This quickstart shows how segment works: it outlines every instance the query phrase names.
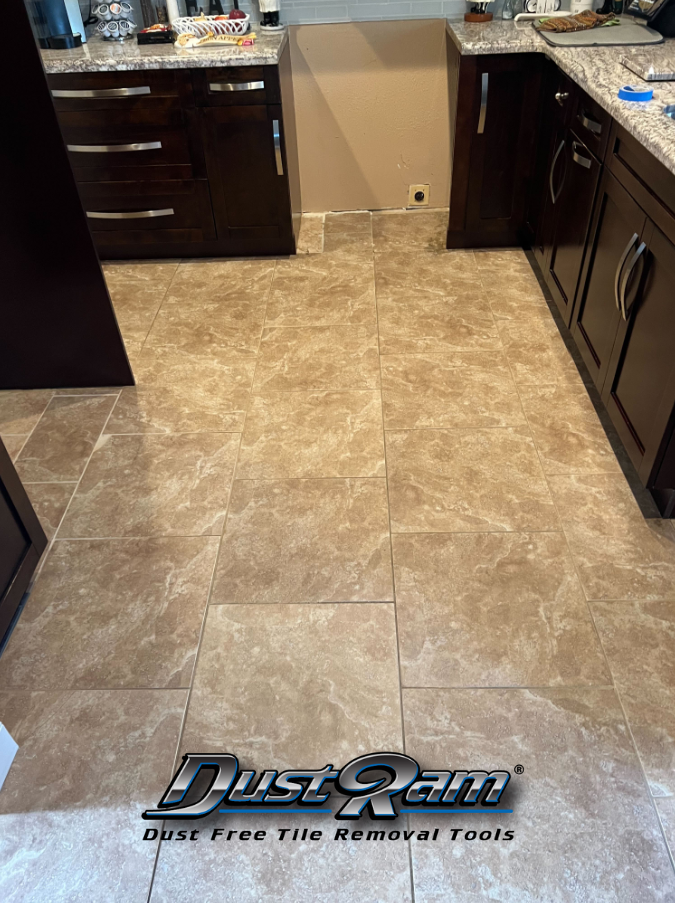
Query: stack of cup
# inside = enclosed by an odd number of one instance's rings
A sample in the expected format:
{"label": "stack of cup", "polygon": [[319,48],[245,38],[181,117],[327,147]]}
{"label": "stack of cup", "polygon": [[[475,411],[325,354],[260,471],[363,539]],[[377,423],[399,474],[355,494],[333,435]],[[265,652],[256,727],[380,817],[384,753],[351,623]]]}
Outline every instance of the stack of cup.
{"label": "stack of cup", "polygon": [[137,27],[132,18],[133,13],[131,5],[125,0],[121,2],[115,2],[108,4],[101,4],[93,10],[93,14],[99,19],[96,29],[97,33],[106,40],[115,40],[119,41],[131,36]]}

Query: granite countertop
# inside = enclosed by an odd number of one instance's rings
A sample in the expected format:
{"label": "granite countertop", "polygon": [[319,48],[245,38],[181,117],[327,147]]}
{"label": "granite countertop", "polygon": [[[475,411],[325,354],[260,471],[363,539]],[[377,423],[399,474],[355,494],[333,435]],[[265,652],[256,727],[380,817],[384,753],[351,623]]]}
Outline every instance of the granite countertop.
{"label": "granite countertop", "polygon": [[122,43],[106,41],[99,37],[92,37],[80,48],[69,50],[41,50],[45,70],[48,74],[86,72],[200,68],[220,67],[231,65],[244,66],[277,65],[287,39],[287,31],[273,34],[259,34],[253,46],[247,47],[228,45],[201,48],[192,50],[180,50],[172,44],[138,45],[135,37]]}
{"label": "granite countertop", "polygon": [[640,77],[622,65],[622,59],[634,54],[641,57],[652,56],[664,69],[675,60],[675,39],[668,39],[662,44],[649,47],[632,46],[560,48],[549,45],[533,28],[531,22],[518,22],[497,20],[484,24],[473,24],[458,20],[448,20],[447,25],[448,34],[463,55],[474,55],[531,52],[543,52],[597,102],[650,152],[671,171],[675,174],[675,121],[664,115],[662,111],[664,106],[675,102],[675,82],[641,82],[654,89],[653,100],[647,103],[635,103],[619,100],[618,91],[623,85],[641,83]]}

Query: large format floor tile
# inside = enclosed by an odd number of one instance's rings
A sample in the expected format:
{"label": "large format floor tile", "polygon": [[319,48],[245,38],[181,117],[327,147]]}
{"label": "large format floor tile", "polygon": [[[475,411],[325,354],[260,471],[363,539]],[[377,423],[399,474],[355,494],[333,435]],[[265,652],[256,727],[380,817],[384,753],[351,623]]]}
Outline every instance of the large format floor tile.
{"label": "large format floor tile", "polygon": [[159,436],[105,436],[100,440],[69,508],[59,533],[59,538],[179,535],[218,535],[222,532],[240,438],[238,433],[214,433]]}
{"label": "large format floor tile", "polygon": [[218,546],[217,537],[182,537],[178,538],[56,541],[0,662],[0,688],[20,687],[35,689],[92,688],[189,687],[192,670]]}
{"label": "large format floor tile", "polygon": [[[662,835],[616,695],[610,688],[538,690],[405,690],[403,696],[406,751],[428,768],[508,768],[513,780],[501,802],[514,813],[500,815],[410,816],[410,828],[440,827],[442,834],[434,845],[411,842],[416,903],[476,903],[487,900],[527,903],[569,903],[582,900],[586,903],[665,903],[675,898],[675,878]],[[468,831],[491,832],[490,838],[468,837]],[[513,773],[517,764],[525,770],[519,777]],[[504,840],[505,831],[513,830],[513,840]],[[500,840],[494,840],[496,829],[501,828]],[[461,829],[454,841],[452,829]]]}
{"label": "large format floor tile", "polygon": [[675,795],[675,601],[667,602],[637,602],[593,603],[592,608],[600,637],[646,774],[654,795]]}
{"label": "large format floor tile", "polygon": [[621,599],[653,600],[675,598],[675,530],[669,521],[657,518],[645,519],[624,476],[620,474],[556,476],[549,478],[551,489],[587,598],[600,600]]}
{"label": "large format floor tile", "polygon": [[331,213],[325,214],[324,227],[325,235],[332,234],[359,233],[371,234],[372,230],[372,213],[368,210],[362,210],[360,211],[352,211]]}
{"label": "large format floor tile", "polygon": [[444,250],[446,241],[448,224],[448,210],[443,208],[430,210],[385,212],[373,212],[372,217],[372,230],[375,247],[379,250],[389,250],[417,248],[424,250]]}
{"label": "large format floor tile", "polygon": [[141,345],[146,338],[164,298],[166,289],[157,289],[143,285],[139,286],[136,282],[112,281],[109,285],[110,294],[117,320],[124,339],[127,345]]}
{"label": "large format floor tile", "polygon": [[49,390],[34,390],[30,391],[6,390],[0,392],[0,436],[18,435],[25,436],[33,430],[42,416],[54,393]]}
{"label": "large format floor tile", "polygon": [[320,479],[275,481],[234,481],[227,525],[217,566],[212,601],[220,603],[341,602],[393,600],[386,486],[384,479]]}
{"label": "large format floor tile", "polygon": [[586,389],[584,386],[547,385],[543,386],[522,386],[519,394],[546,474],[621,472],[621,468]]}
{"label": "large format floor tile", "polygon": [[247,768],[320,768],[329,763],[345,763],[356,756],[375,750],[402,750],[402,740],[394,607],[390,604],[327,605],[268,605],[263,612],[253,606],[209,605],[182,741],[183,750],[232,751]]}
{"label": "large format floor tile", "polygon": [[324,214],[321,213],[311,214],[304,213],[301,218],[301,226],[297,241],[297,254],[319,254],[323,251],[324,228]]}
{"label": "large format floor tile", "polygon": [[418,430],[386,433],[388,478],[392,531],[397,532],[442,532],[529,531],[556,530],[559,524],[534,445],[528,431],[523,428],[472,430]]}
{"label": "large format floor tile", "polygon": [[20,746],[17,755],[0,794],[0,898],[6,903],[69,903],[82,899],[92,903],[147,903],[157,846],[155,842],[143,841],[142,810],[156,806],[170,779],[187,694],[185,690],[155,691],[0,692],[0,707],[3,722]]}
{"label": "large format floor tile", "polygon": [[385,476],[384,447],[381,397],[377,390],[327,392],[269,392],[252,398],[243,435],[236,476],[240,479],[269,479],[311,477],[358,477]]}
{"label": "large format floor tile", "polygon": [[[363,840],[334,840],[336,827],[344,827],[327,815],[305,815],[290,817],[283,816],[229,815],[211,816],[199,823],[207,839],[215,827],[227,831],[266,831],[266,836],[259,842],[222,843],[205,840],[191,844],[166,842],[161,844],[150,903],[303,903],[411,903],[411,880],[408,844],[404,842],[367,842]],[[280,842],[280,829],[289,828],[322,833],[316,841],[294,842],[289,839]],[[357,824],[349,824],[350,830],[381,830],[383,826],[362,817]],[[190,831],[195,823],[178,821],[172,828]]]}
{"label": "large format floor tile", "polygon": [[266,328],[263,334],[253,388],[258,392],[263,389],[272,390],[376,389],[380,386],[380,376],[376,329],[362,326],[329,326],[325,327]]}
{"label": "large format floor tile", "polygon": [[26,483],[25,487],[32,505],[49,540],[54,537],[76,487],[76,482],[69,483]]}
{"label": "large format floor tile", "polygon": [[140,290],[166,292],[175,276],[179,265],[177,260],[171,261],[142,261],[130,262],[122,261],[108,262],[103,265],[103,270],[106,282],[110,290],[113,291],[118,288],[133,288]]}
{"label": "large format floor tile", "polygon": [[523,321],[515,320],[498,320],[499,334],[516,382],[520,386],[559,384],[581,386],[583,382],[574,359],[568,350],[553,319],[540,319],[532,318]]}
{"label": "large format floor tile", "polygon": [[[538,281],[523,251],[519,249],[510,249],[501,251],[475,251],[475,260],[484,287],[488,296],[495,319],[518,320],[533,318],[551,319],[551,314]],[[526,324],[521,325],[526,329]]]}
{"label": "large format floor tile", "polygon": [[28,438],[28,435],[0,435],[0,439],[3,443],[11,460],[15,461]]}
{"label": "large format floor tile", "polygon": [[97,396],[70,396],[54,397],[17,458],[16,469],[23,482],[63,482],[78,481],[115,403],[116,396],[101,395]]}
{"label": "large format floor tile", "polygon": [[654,801],[662,824],[666,840],[671,852],[671,856],[675,856],[675,797],[669,797],[665,798],[659,798]]}
{"label": "large format floor tile", "polygon": [[149,433],[220,431],[242,430],[256,363],[255,355],[237,349],[212,347],[206,348],[196,344],[179,347],[146,347],[133,357],[133,368],[137,386],[123,389],[106,428],[108,433]]}
{"label": "large format floor tile", "polygon": [[[347,266],[339,256],[324,255],[308,255],[279,262],[276,268],[266,315],[266,326],[297,326],[364,325],[374,328],[376,320],[374,277],[372,260],[351,260]],[[359,236],[364,233],[346,233]]]}
{"label": "large format floor tile", "polygon": [[382,389],[385,429],[413,429],[447,427],[496,427],[526,424],[519,397],[506,361],[499,352],[463,352],[443,354],[387,355],[382,357]]}
{"label": "large format floor tile", "polygon": [[488,533],[444,535],[399,535],[393,537],[394,568],[402,677],[403,686],[432,687],[522,686],[527,687],[611,683],[611,678],[562,533]]}

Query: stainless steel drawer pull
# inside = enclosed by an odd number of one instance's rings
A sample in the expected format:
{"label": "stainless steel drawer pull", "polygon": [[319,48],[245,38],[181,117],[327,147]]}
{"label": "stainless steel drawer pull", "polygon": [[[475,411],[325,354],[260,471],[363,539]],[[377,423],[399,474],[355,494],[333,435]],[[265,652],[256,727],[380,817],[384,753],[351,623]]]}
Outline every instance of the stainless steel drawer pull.
{"label": "stainless steel drawer pull", "polygon": [[624,321],[627,321],[630,309],[626,305],[626,294],[627,288],[635,267],[638,261],[646,249],[646,243],[642,241],[631,259],[621,282],[620,291],[621,313]]}
{"label": "stainless steel drawer pull", "polygon": [[559,105],[563,106],[565,102],[569,97],[569,92],[562,92],[558,91],[554,96]]}
{"label": "stainless steel drawer pull", "polygon": [[231,83],[223,82],[213,83],[209,83],[208,87],[211,92],[224,92],[241,91],[264,90],[265,86],[264,81],[250,81],[252,82]]}
{"label": "stainless steel drawer pull", "polygon": [[126,152],[153,150],[161,149],[162,145],[161,141],[147,142],[126,144],[104,145],[67,145],[68,151],[79,153],[103,153]]}
{"label": "stainless steel drawer pull", "polygon": [[486,115],[487,111],[488,85],[489,73],[482,73],[481,80],[481,97],[479,117],[477,132],[479,134],[483,134],[485,129]]}
{"label": "stainless steel drawer pull", "polygon": [[578,153],[577,148],[582,148],[584,147],[576,142],[573,142],[572,147],[572,157],[573,161],[585,168],[589,170],[592,166],[592,161],[586,157]]}
{"label": "stainless steel drawer pull", "polygon": [[281,149],[280,128],[280,123],[278,119],[272,120],[274,145],[277,175],[282,176],[284,175],[283,161]]}
{"label": "stainless steel drawer pull", "polygon": [[601,135],[602,131],[602,125],[599,123],[591,119],[581,110],[577,117],[583,126],[594,134]]}
{"label": "stainless steel drawer pull", "polygon": [[166,216],[170,216],[174,214],[174,208],[163,208],[165,209],[123,212],[99,212],[87,211],[87,217],[94,219],[109,219],[114,220],[135,219],[161,217]]}
{"label": "stainless steel drawer pull", "polygon": [[638,234],[634,233],[621,256],[615,273],[614,286],[615,302],[618,310],[623,317],[623,310],[620,297],[620,286],[621,274],[626,261],[631,250],[639,238]]}
{"label": "stainless steel drawer pull", "polygon": [[549,175],[549,186],[552,203],[555,205],[560,195],[564,182],[564,177],[557,194],[556,192],[553,183],[555,167],[558,159],[565,146],[565,139],[562,139],[553,158]]}
{"label": "stainless steel drawer pull", "polygon": [[75,99],[90,98],[116,98],[151,94],[151,89],[148,85],[138,87],[85,90],[62,90],[56,89],[51,92],[53,97],[58,98],[71,98]]}

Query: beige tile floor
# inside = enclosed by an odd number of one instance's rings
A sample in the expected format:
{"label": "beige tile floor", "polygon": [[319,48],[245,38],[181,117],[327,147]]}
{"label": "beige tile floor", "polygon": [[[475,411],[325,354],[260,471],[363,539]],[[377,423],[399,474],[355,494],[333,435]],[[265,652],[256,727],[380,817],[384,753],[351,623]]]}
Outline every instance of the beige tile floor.
{"label": "beige tile floor", "polygon": [[[584,373],[567,347],[523,251],[443,251],[445,211],[306,216],[297,259],[108,264],[104,271],[138,382],[135,388],[0,393],[0,432],[52,542],[23,615],[0,661],[0,717],[22,746],[0,796],[0,900],[104,903],[314,903],[479,903],[642,903],[675,900],[675,740],[675,531],[639,489]],[[156,805],[183,752],[232,751],[250,768],[319,767],[377,749],[405,750],[428,767],[524,767],[502,827],[516,832],[511,843],[453,841],[447,820],[438,841],[192,844],[143,842],[142,810]],[[235,817],[227,828],[273,830],[286,824]],[[494,830],[495,818],[476,815],[462,819],[462,829]],[[400,817],[412,830],[431,827],[420,815]],[[302,827],[327,829],[316,815]]]}

